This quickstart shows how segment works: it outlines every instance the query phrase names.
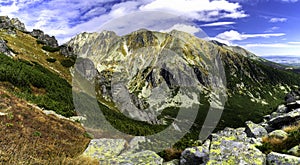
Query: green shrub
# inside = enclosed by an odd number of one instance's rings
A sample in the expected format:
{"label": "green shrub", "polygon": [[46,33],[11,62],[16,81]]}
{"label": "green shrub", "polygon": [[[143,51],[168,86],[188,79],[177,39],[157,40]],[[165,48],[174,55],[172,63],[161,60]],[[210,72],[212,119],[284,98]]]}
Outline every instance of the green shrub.
{"label": "green shrub", "polygon": [[55,58],[47,58],[46,60],[51,63],[53,63],[57,61]]}
{"label": "green shrub", "polygon": [[74,66],[75,62],[75,59],[73,58],[68,58],[70,59],[63,60],[61,61],[61,65],[62,65],[67,68]]}
{"label": "green shrub", "polygon": [[[34,103],[43,108],[56,111],[59,114],[69,117],[75,115],[74,109],[72,93],[72,88],[70,84],[64,79],[35,62],[30,62],[22,60],[15,60],[0,53],[0,81],[9,82],[13,85],[19,88],[21,90],[11,91],[17,96],[24,99]],[[44,89],[47,93],[40,95],[36,95],[33,93],[31,87]]]}
{"label": "green shrub", "polygon": [[46,43],[44,41],[40,40],[36,40],[37,44],[45,45]]}
{"label": "green shrub", "polygon": [[54,48],[46,45],[41,48],[44,50],[50,52],[56,52],[60,50],[60,47]]}

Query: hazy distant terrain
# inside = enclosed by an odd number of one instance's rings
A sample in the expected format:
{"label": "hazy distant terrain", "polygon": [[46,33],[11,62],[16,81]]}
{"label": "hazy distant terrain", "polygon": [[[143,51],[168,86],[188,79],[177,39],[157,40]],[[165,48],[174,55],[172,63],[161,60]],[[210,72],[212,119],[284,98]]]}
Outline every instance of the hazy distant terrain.
{"label": "hazy distant terrain", "polygon": [[300,68],[300,56],[265,56],[262,58],[264,58],[273,62],[279,63],[284,65],[298,67],[296,68]]}

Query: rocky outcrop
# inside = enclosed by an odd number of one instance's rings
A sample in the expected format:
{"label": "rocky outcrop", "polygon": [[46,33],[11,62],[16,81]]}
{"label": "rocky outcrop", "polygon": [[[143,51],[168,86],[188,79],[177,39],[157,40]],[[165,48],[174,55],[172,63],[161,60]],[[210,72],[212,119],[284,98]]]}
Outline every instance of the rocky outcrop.
{"label": "rocky outcrop", "polygon": [[82,155],[98,159],[100,164],[119,165],[128,165],[128,164],[132,165],[147,164],[160,165],[163,163],[163,159],[154,152],[152,151],[147,150],[143,151],[135,151],[130,148],[131,144],[135,147],[137,147],[139,141],[143,141],[145,139],[141,138],[136,138],[132,139],[129,145],[129,147],[125,139],[93,139],[90,143],[88,147]]}
{"label": "rocky outcrop", "polygon": [[6,29],[11,33],[15,33],[15,30],[17,30],[25,32],[26,30],[24,23],[22,23],[19,19],[15,18],[10,19],[8,16],[0,16],[0,28],[5,29]]}
{"label": "rocky outcrop", "polygon": [[48,34],[43,34],[45,33],[41,30],[37,29],[33,29],[33,30],[31,33],[30,31],[30,35],[36,38],[42,43],[44,43],[44,44],[53,48],[57,48],[58,47],[58,43],[55,37],[53,36],[50,37]]}
{"label": "rocky outcrop", "polygon": [[255,144],[251,144],[251,140],[250,139],[245,132],[245,128],[231,129],[233,128],[225,128],[225,129],[215,134],[212,134],[212,140],[210,148],[209,156],[209,160],[207,164],[252,164],[254,161],[254,164],[265,164],[266,160],[265,155],[255,147]]}
{"label": "rocky outcrop", "polygon": [[210,140],[208,140],[201,146],[188,148],[183,151],[181,155],[180,164],[183,165],[193,165],[206,164],[208,162],[209,158],[209,152]]}
{"label": "rocky outcrop", "polygon": [[4,40],[0,38],[0,53],[2,53],[8,56],[14,56],[15,55],[7,45],[5,40]]}
{"label": "rocky outcrop", "polygon": [[267,130],[262,126],[258,124],[256,124],[251,121],[248,121],[244,124],[246,124],[246,130],[245,130],[248,136],[251,137],[255,138],[262,137],[268,134]]}
{"label": "rocky outcrop", "polygon": [[60,53],[66,57],[72,57],[76,56],[76,55],[72,47],[67,45],[68,44],[64,44],[60,46]]}
{"label": "rocky outcrop", "polygon": [[53,48],[57,48],[59,46],[57,41],[54,36],[50,36],[46,34],[44,34],[44,32],[38,29],[35,29],[31,32],[27,32],[27,31],[24,24],[19,19],[15,18],[10,19],[8,16],[0,16],[0,29],[5,29],[6,31],[6,33],[15,35],[17,30],[27,33],[36,38],[41,43],[45,44],[45,45]]}
{"label": "rocky outcrop", "polygon": [[300,159],[299,157],[283,154],[278,153],[274,152],[270,152],[272,153],[268,154],[267,159],[268,165],[296,165],[300,164]]}

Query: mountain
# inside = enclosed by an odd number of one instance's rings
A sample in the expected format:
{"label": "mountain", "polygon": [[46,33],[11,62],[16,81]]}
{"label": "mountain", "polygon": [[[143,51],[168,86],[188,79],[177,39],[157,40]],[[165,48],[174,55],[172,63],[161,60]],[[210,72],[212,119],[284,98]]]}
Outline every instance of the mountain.
{"label": "mountain", "polygon": [[[105,31],[98,33],[83,33],[73,37],[70,41],[63,45],[59,46],[54,36],[50,36],[39,30],[27,31],[23,23],[17,19],[11,19],[7,17],[0,17],[0,116],[4,122],[1,126],[1,130],[6,133],[0,141],[4,144],[18,145],[23,141],[28,141],[28,149],[33,150],[29,156],[24,155],[25,151],[13,158],[7,156],[12,153],[17,152],[18,148],[7,150],[3,144],[0,150],[1,162],[19,164],[18,156],[24,158],[20,161],[42,163],[51,159],[61,163],[75,164],[74,161],[86,161],[79,157],[91,139],[90,133],[101,140],[92,140],[89,146],[83,154],[91,156],[99,144],[118,150],[118,153],[109,149],[101,149],[102,152],[114,153],[116,157],[107,156],[107,160],[122,161],[135,160],[144,157],[155,157],[159,163],[162,159],[153,152],[166,146],[174,148],[158,153],[166,159],[179,158],[183,150],[199,143],[199,134],[202,141],[212,139],[211,132],[222,131],[226,127],[243,127],[248,120],[258,123],[264,120],[263,116],[270,114],[277,109],[278,105],[283,103],[286,96],[290,91],[297,89],[300,82],[299,74],[291,72],[280,65],[258,57],[252,53],[240,47],[232,47],[213,41],[206,41],[189,34],[175,30],[169,33],[162,33],[142,29],[123,36],[118,36],[115,32]],[[126,141],[136,135],[149,137],[153,150],[152,152],[133,152],[134,148],[126,147]],[[294,103],[298,98],[295,93],[290,93],[287,99]],[[140,140],[134,138],[130,143],[139,144]],[[139,146],[149,149],[148,144]],[[211,143],[209,149],[213,146],[218,144]],[[215,136],[223,136],[224,132]],[[55,141],[55,137],[59,139],[60,142]],[[38,143],[30,143],[34,140]],[[280,129],[277,125],[275,129]]]}
{"label": "mountain", "polygon": [[[220,129],[229,126],[235,127],[240,126],[247,120],[259,121],[261,117],[273,111],[278,104],[282,102],[284,95],[293,88],[297,88],[300,82],[299,75],[289,72],[266,60],[255,55],[240,47],[231,47],[208,42],[183,32],[173,31],[168,34],[144,30],[140,30],[124,36],[118,36],[113,32],[106,31],[99,33],[81,33],[66,44],[74,49],[74,53],[81,57],[89,60],[98,73],[96,77],[97,96],[100,102],[111,109],[115,109],[132,118],[154,124],[162,124],[165,120],[156,117],[163,113],[175,118],[179,108],[186,108],[193,104],[202,105],[201,98],[207,105],[199,110],[197,124],[201,125],[208,111],[207,106],[215,104],[225,107],[218,128]],[[188,98],[180,87],[193,87]]]}

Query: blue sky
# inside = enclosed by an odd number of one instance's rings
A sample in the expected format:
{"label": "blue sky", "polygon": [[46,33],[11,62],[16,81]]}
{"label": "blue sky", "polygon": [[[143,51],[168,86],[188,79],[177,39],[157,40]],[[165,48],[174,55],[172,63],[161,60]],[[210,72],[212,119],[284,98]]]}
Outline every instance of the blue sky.
{"label": "blue sky", "polygon": [[106,30],[112,30],[117,32],[117,34],[122,35],[138,29],[143,28],[165,32],[176,29],[192,33],[200,37],[207,37],[232,45],[239,45],[261,56],[272,55],[287,55],[300,56],[300,16],[299,12],[300,6],[300,0],[193,0],[88,0],[4,0],[0,0],[0,15],[7,15],[10,17],[16,17],[25,23],[27,30],[31,30],[35,28],[41,29],[51,35],[55,35],[60,43],[64,43],[77,34],[84,31],[91,32]]}

